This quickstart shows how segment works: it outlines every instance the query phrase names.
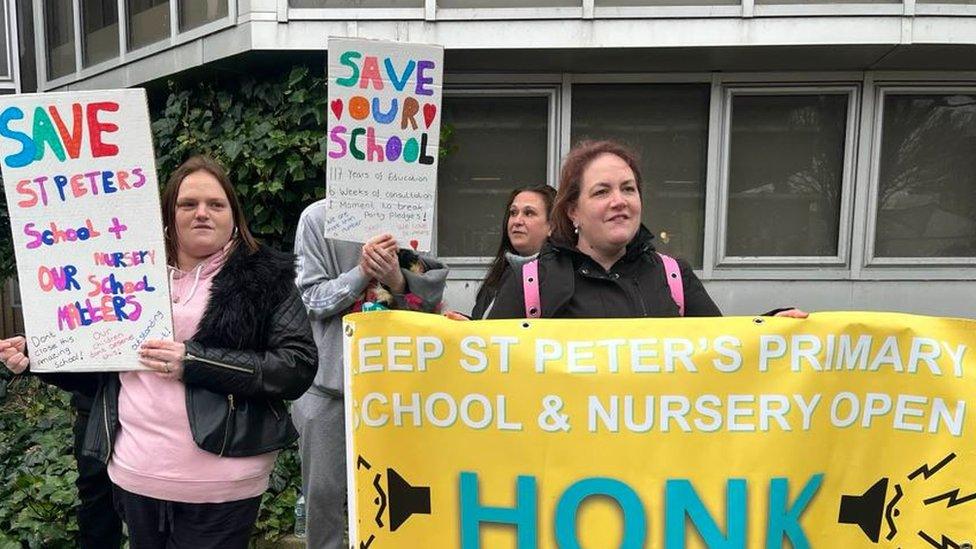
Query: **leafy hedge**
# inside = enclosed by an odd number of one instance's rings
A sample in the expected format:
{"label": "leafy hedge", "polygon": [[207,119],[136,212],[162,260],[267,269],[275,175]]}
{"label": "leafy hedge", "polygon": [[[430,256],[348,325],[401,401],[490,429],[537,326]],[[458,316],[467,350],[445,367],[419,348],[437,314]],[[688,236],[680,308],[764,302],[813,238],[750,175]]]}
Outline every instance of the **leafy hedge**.
{"label": "leafy hedge", "polygon": [[324,176],[327,153],[326,126],[327,90],[324,76],[313,76],[307,66],[297,66],[282,78],[222,83],[201,82],[184,89],[171,83],[164,109],[154,115],[153,130],[157,154],[157,167],[161,180],[191,155],[200,153],[212,155],[224,164],[237,190],[253,233],[271,246],[291,249],[298,218],[304,207],[325,195]]}

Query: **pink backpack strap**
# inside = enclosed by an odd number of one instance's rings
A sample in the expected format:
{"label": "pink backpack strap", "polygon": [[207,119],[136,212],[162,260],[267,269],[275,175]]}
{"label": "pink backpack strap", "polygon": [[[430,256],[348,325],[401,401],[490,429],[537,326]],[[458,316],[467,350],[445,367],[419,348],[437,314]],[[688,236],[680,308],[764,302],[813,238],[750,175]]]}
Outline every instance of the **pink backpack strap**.
{"label": "pink backpack strap", "polygon": [[525,304],[525,312],[526,318],[541,318],[541,302],[539,288],[538,265],[537,259],[523,265],[522,270],[523,287]]}
{"label": "pink backpack strap", "polygon": [[685,316],[685,309],[683,283],[678,262],[673,258],[664,254],[656,253],[661,259],[665,268],[666,278],[672,298],[678,306],[680,316]]}

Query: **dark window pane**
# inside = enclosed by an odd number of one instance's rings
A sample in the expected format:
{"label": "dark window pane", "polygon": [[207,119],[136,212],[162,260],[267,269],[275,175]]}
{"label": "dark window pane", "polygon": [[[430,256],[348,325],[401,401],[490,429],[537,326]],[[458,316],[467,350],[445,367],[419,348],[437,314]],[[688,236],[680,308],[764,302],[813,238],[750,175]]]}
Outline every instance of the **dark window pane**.
{"label": "dark window pane", "polygon": [[676,85],[628,84],[624,85],[575,85],[572,92],[572,143],[585,139],[613,139],[629,145],[640,155],[643,180],[643,222],[656,236],[656,245],[664,252],[684,258],[697,268],[702,266],[707,142],[709,105],[709,86],[704,84]]}
{"label": "dark window pane", "polygon": [[71,0],[45,0],[44,5],[45,34],[47,50],[47,79],[51,80],[75,72],[75,54],[73,12],[73,4]]}
{"label": "dark window pane", "polygon": [[185,31],[228,16],[228,5],[227,0],[180,0],[179,4],[180,16],[180,30]]}
{"label": "dark window pane", "polygon": [[821,94],[813,95],[734,95],[732,102],[726,255],[741,257],[766,256],[830,257],[837,255],[848,102],[848,94]]}
{"label": "dark window pane", "polygon": [[976,257],[976,126],[976,94],[952,94],[898,95],[885,95],[880,159],[875,255],[879,257]]}
{"label": "dark window pane", "polygon": [[6,17],[6,11],[0,8],[0,75],[6,76],[10,77],[10,68],[7,61],[8,51],[8,27]]}
{"label": "dark window pane", "polygon": [[126,0],[128,19],[128,49],[133,50],[165,39],[170,36],[171,30],[170,8],[169,0]]}
{"label": "dark window pane", "polygon": [[119,56],[118,3],[114,0],[82,0],[82,23],[84,31],[83,53],[84,61],[84,66],[90,66]]}
{"label": "dark window pane", "polygon": [[471,97],[443,96],[443,114],[442,145],[448,148],[448,155],[439,161],[438,188],[438,255],[446,257],[471,256],[493,256],[501,239],[500,230],[505,200],[512,188],[545,184],[547,175],[549,102],[547,97]]}

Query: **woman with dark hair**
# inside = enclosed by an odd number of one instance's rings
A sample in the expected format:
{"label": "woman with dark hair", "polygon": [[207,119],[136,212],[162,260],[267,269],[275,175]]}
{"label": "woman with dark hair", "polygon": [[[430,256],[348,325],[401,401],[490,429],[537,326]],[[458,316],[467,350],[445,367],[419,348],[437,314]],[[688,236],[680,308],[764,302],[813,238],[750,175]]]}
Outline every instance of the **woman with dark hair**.
{"label": "woman with dark hair", "polygon": [[551,227],[549,218],[556,192],[552,187],[545,185],[517,188],[511,192],[506,203],[502,224],[502,237],[494,259],[483,282],[478,291],[475,305],[470,316],[474,319],[482,319],[490,309],[503,279],[515,267],[519,267],[527,261],[535,259],[549,235]]}
{"label": "woman with dark hair", "polygon": [[[549,318],[671,317],[684,316],[721,316],[720,312],[687,262],[679,259],[670,266],[672,259],[657,253],[651,241],[653,236],[641,223],[642,201],[640,171],[636,156],[630,149],[612,141],[587,141],[576,144],[564,161],[560,175],[560,184],[551,216],[552,236],[539,255],[537,267],[538,305],[528,306],[523,275],[506,277],[499,288],[494,305],[488,313],[489,318],[522,318],[531,310],[538,316]],[[793,309],[774,312],[779,316],[805,317],[806,313]],[[681,279],[680,295],[675,294],[675,281],[669,282],[668,274]]]}
{"label": "woman with dark hair", "polygon": [[[148,340],[141,346],[139,363],[150,371],[45,376],[53,383],[68,389],[87,384],[95,393],[94,403],[84,437],[83,454],[104,461],[114,485],[115,505],[126,524],[132,548],[246,548],[278,450],[292,444],[298,438],[283,401],[299,398],[312,382],[317,359],[309,321],[295,284],[295,256],[261,246],[250,233],[238,199],[223,167],[207,157],[197,156],[184,163],[171,175],[162,199],[174,328],[173,340]],[[26,356],[3,356],[6,364],[23,366]]]}

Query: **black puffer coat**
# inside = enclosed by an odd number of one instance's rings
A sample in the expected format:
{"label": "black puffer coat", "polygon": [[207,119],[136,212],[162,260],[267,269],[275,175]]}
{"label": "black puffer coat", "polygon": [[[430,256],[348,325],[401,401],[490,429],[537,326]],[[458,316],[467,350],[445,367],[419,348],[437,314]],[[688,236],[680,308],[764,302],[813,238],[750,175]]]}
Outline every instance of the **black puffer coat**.
{"label": "black puffer coat", "polygon": [[[311,384],[317,367],[316,351],[307,314],[295,284],[294,255],[262,247],[251,255],[238,245],[212,282],[208,304],[194,338],[184,342],[186,347],[183,380],[186,386],[186,405],[194,441],[201,448],[212,453],[229,457],[253,456],[289,446],[298,437],[283,401],[299,398]],[[44,377],[54,384],[70,390],[84,390],[86,385],[98,385],[85,436],[83,454],[108,462],[119,426],[118,405],[120,383],[117,373],[101,374],[62,374]]]}
{"label": "black puffer coat", "polygon": [[[665,269],[651,242],[653,235],[643,225],[627,247],[625,253],[608,271],[587,255],[572,246],[563,245],[550,241],[544,247],[539,256],[539,278],[542,318],[612,318],[679,317],[678,307],[672,298],[666,278]],[[502,281],[493,307],[487,316],[492,319],[525,317],[524,295],[520,270],[509,269]],[[685,316],[721,316],[721,312],[712,300],[687,262],[678,259],[684,287]]]}

